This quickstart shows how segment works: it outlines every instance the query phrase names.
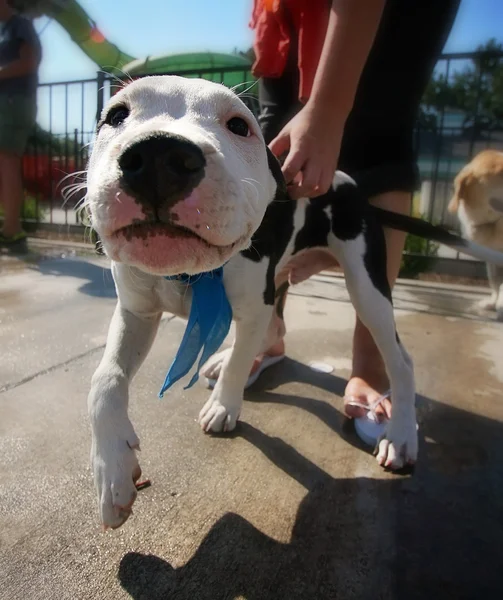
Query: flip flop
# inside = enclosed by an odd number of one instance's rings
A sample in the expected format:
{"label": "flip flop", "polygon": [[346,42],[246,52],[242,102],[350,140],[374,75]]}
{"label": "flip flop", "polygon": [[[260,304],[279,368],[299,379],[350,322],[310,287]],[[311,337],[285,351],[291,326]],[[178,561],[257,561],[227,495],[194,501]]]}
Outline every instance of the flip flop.
{"label": "flip flop", "polygon": [[[264,370],[284,360],[285,356],[284,354],[281,355],[274,356],[264,355],[264,356],[258,368],[254,373],[250,375],[246,383],[245,390],[255,383]],[[210,378],[206,378],[208,388],[213,389],[217,383],[217,379]]]}
{"label": "flip flop", "polygon": [[366,410],[367,414],[362,417],[355,418],[354,421],[355,430],[359,438],[366,444],[370,446],[375,447],[378,441],[384,434],[389,420],[386,416],[379,418],[375,411],[382,403],[386,399],[390,398],[391,394],[391,390],[390,389],[370,404],[365,404],[357,400],[353,397],[344,397],[345,404],[362,408]]}
{"label": "flip flop", "polygon": [[[377,407],[386,399],[391,398],[391,390],[388,390],[371,404],[365,404],[357,400],[353,397],[344,397],[345,403],[354,406],[360,407],[368,411],[365,416],[354,419],[355,430],[359,438],[366,444],[375,448],[379,440],[385,433],[389,420],[386,416],[381,415],[381,421],[376,412]],[[418,425],[416,422],[416,429],[418,429]]]}

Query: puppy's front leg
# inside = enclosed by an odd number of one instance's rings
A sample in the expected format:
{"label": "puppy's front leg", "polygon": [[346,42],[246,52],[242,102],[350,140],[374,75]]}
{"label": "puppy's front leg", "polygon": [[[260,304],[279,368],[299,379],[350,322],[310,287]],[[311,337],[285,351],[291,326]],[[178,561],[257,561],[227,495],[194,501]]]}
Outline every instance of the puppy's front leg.
{"label": "puppy's front leg", "polygon": [[160,321],[161,313],[140,316],[122,308],[119,301],[110,325],[105,352],[101,362],[93,376],[91,388],[88,399],[88,409],[91,423],[92,435],[91,461],[98,498],[101,519],[105,528],[117,528],[125,522],[131,513],[131,508],[136,496],[135,482],[141,474],[135,451],[139,446],[139,441],[128,416],[128,390],[130,382],[146,356],[154,339]]}
{"label": "puppy's front leg", "polygon": [[493,290],[494,304],[494,308],[496,311],[498,320],[503,322],[503,268],[492,264],[487,266],[489,282]]}
{"label": "puppy's front leg", "polygon": [[497,320],[501,322],[503,322],[503,284],[501,284],[498,291],[498,297],[496,301],[496,306]]}
{"label": "puppy's front leg", "polygon": [[262,348],[272,314],[273,306],[263,304],[263,300],[259,300],[253,312],[236,321],[236,334],[234,343],[230,353],[225,358],[215,387],[209,399],[199,414],[199,422],[204,431],[209,432],[231,431],[235,428],[242,406],[244,389],[249,376],[253,361]]}
{"label": "puppy's front leg", "polygon": [[486,266],[489,284],[491,289],[491,295],[482,299],[477,303],[479,309],[493,311],[498,309],[498,300],[500,300],[501,308],[503,313],[503,297],[499,298],[503,294],[503,289],[500,291],[500,286],[503,287],[503,269],[487,262]]}

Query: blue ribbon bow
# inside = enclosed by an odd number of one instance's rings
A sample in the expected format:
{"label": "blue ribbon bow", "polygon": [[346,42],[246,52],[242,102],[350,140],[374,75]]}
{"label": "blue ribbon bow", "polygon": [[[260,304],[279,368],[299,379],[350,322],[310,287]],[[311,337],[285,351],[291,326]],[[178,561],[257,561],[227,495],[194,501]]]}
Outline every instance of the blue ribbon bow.
{"label": "blue ribbon bow", "polygon": [[199,377],[199,371],[202,366],[219,348],[228,334],[232,320],[232,309],[228,300],[223,282],[223,266],[212,271],[194,275],[184,274],[165,278],[169,280],[177,280],[191,287],[192,293],[192,302],[187,326],[181,343],[174,360],[169,369],[159,395],[161,399],[165,391],[190,371],[202,350],[201,356],[197,370],[188,384],[184,389],[188,389],[196,383]]}

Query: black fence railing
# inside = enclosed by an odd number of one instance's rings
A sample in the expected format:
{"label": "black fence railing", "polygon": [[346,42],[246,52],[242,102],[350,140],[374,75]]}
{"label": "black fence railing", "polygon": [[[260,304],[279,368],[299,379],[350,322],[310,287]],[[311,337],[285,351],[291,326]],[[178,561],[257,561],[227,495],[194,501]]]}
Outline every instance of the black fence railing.
{"label": "black fence railing", "polygon": [[93,137],[96,119],[96,105],[99,92],[97,79],[52,83],[39,85],[37,101],[37,124],[30,138],[23,160],[23,170],[26,195],[23,211],[25,225],[28,230],[41,226],[82,226],[76,207],[85,195],[84,174],[88,158],[89,147]]}
{"label": "black fence railing", "polygon": [[[482,149],[489,147],[503,150],[503,92],[497,87],[503,85],[503,52],[445,54],[438,62],[432,82],[425,96],[416,132],[416,141],[422,184],[414,198],[414,213],[428,220],[458,230],[457,218],[447,211],[455,175],[469,159]],[[83,223],[75,209],[85,196],[84,173],[97,116],[107,101],[124,82],[100,72],[95,79],[41,84],[38,93],[38,124],[24,158],[24,169],[27,197],[24,208],[24,219],[28,227],[61,227],[82,229]],[[242,92],[242,99],[255,114],[258,110],[257,91],[249,70],[232,68],[197,69],[167,73],[186,77],[198,77],[221,83]],[[456,259],[463,258],[453,253],[426,245],[407,249],[410,253],[430,256],[440,251],[440,257]]]}

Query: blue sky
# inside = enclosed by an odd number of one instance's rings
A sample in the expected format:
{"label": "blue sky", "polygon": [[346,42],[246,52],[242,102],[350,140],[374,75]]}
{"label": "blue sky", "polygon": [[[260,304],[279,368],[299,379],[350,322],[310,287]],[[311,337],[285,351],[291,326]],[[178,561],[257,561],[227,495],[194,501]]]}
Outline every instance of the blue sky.
{"label": "blue sky", "polygon": [[[154,55],[191,51],[209,51],[232,52],[235,48],[246,49],[252,44],[252,32],[247,28],[253,0],[142,0],[80,0],[81,4],[106,37],[127,53],[137,58]],[[58,133],[75,130],[84,131],[89,137],[95,125],[97,85],[89,83],[83,87],[79,84],[41,88],[38,97],[38,122],[43,127]],[[70,39],[68,35],[57,23],[42,18],[36,21],[37,31],[41,32],[44,55],[40,73],[41,82],[69,81],[96,77],[97,67]],[[503,41],[503,0],[463,0],[452,32],[445,49],[450,52],[471,51],[492,36]],[[138,10],[138,6],[149,7],[148,12]]]}
{"label": "blue sky", "polygon": [[[82,5],[108,39],[116,44],[124,51],[136,57],[177,52],[207,50],[229,52],[235,48],[244,49],[250,46],[252,37],[247,25],[253,0],[142,0],[79,0]],[[43,17],[36,22],[37,31],[43,30],[41,37],[44,53],[40,76],[43,82],[94,77],[97,68],[69,38],[65,31],[55,22],[48,23]],[[503,42],[503,0],[463,0],[451,35],[446,46],[446,51],[452,52],[473,50],[478,44],[493,36]]]}

